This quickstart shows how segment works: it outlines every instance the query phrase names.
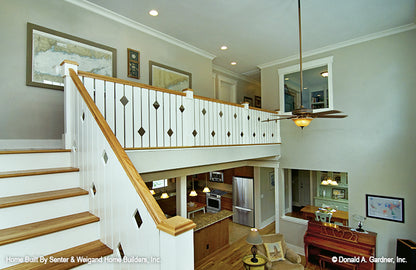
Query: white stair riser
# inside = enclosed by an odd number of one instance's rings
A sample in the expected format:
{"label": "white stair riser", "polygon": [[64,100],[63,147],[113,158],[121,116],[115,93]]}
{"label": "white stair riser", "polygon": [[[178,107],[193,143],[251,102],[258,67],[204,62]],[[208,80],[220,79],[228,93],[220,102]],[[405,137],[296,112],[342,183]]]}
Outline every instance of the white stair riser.
{"label": "white stair riser", "polygon": [[3,229],[21,225],[45,220],[78,213],[89,211],[88,207],[89,203],[89,198],[88,194],[83,196],[79,196],[68,198],[48,201],[5,208],[0,208],[0,229]]}
{"label": "white stair riser", "polygon": [[46,168],[67,167],[71,166],[71,152],[59,152],[55,153],[39,153],[17,154],[0,154],[0,172],[9,171],[23,170],[40,169]]}
{"label": "white stair riser", "polygon": [[[123,264],[113,263],[102,263],[96,262],[98,263],[84,264],[79,266],[74,269],[79,270],[107,270],[118,269],[122,269]],[[112,256],[105,256],[107,257],[103,257],[103,261],[107,258],[111,261]],[[130,269],[134,269],[134,266],[133,268]],[[131,264],[130,267],[132,267]]]}
{"label": "white stair riser", "polygon": [[60,173],[40,175],[5,178],[0,178],[0,197],[3,197],[19,195],[42,192],[56,190],[79,187],[79,172],[72,172],[70,173]]}
{"label": "white stair riser", "polygon": [[29,239],[5,245],[0,246],[0,269],[17,263],[6,263],[6,257],[23,257],[27,256],[32,257],[36,257],[43,256],[54,253],[99,239],[99,225],[97,222],[85,225],[54,233]]}

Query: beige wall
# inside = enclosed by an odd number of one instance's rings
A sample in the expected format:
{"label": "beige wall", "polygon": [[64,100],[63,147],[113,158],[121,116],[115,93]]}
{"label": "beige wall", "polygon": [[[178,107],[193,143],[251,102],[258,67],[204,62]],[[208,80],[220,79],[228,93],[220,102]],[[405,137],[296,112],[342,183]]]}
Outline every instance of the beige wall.
{"label": "beige wall", "polygon": [[[64,1],[42,0],[20,0],[18,1],[2,1],[0,11],[0,57],[1,61],[0,78],[0,139],[60,139],[63,132],[63,92],[54,90],[26,86],[26,24],[29,22],[112,47],[117,48],[117,77],[147,84],[149,79],[148,66],[149,60],[151,60],[192,73],[194,94],[210,97],[214,95],[211,76],[212,70],[211,60],[207,58],[143,33],[139,31],[73,5]],[[136,80],[127,78],[126,62],[127,58],[127,48],[139,50],[141,54],[141,80]]]}
{"label": "beige wall", "polygon": [[275,215],[274,207],[269,207],[273,205],[274,205],[275,197],[274,191],[274,187],[271,187],[269,181],[270,173],[274,173],[274,168],[260,168],[260,179],[261,208],[261,222],[264,222]]}
{"label": "beige wall", "polygon": [[[416,151],[416,128],[414,123],[416,115],[416,52],[416,29],[343,48],[306,59],[311,60],[327,56],[334,56],[333,71],[334,107],[348,114],[348,119],[316,119],[303,130],[295,126],[291,120],[281,120],[282,154],[280,169],[289,168],[342,171],[348,172],[349,180],[349,200],[350,218],[352,214],[366,215],[365,202],[365,194],[400,197],[405,199],[405,223],[400,223],[370,218],[365,221],[365,229],[378,233],[377,244],[377,256],[395,257],[396,238],[402,238],[416,240],[416,212],[413,208],[416,203],[416,184],[415,177]],[[292,62],[284,65],[270,67],[262,69],[262,94],[267,109],[278,107],[278,82],[277,69],[296,63]],[[302,247],[305,225],[294,224],[280,219],[280,231],[285,234],[289,243]],[[394,264],[379,264],[377,269],[394,269]]]}

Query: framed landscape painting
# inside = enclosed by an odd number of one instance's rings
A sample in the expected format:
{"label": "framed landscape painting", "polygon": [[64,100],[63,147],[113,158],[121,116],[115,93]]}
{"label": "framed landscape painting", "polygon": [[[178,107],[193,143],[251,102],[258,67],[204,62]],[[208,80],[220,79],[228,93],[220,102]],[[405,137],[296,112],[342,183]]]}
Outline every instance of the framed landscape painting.
{"label": "framed landscape painting", "polygon": [[402,198],[390,197],[366,194],[366,213],[367,217],[387,220],[404,223],[404,199]]}
{"label": "framed landscape painting", "polygon": [[161,64],[153,61],[149,61],[149,84],[154,86],[167,89],[181,91],[187,88],[192,88],[192,74],[188,72],[178,69]]}
{"label": "framed landscape painting", "polygon": [[77,37],[60,32],[30,23],[27,23],[27,55],[26,84],[32,86],[63,90],[63,80],[60,69],[60,65],[63,60],[70,60],[79,63],[79,70],[101,75],[116,77],[116,49]]}

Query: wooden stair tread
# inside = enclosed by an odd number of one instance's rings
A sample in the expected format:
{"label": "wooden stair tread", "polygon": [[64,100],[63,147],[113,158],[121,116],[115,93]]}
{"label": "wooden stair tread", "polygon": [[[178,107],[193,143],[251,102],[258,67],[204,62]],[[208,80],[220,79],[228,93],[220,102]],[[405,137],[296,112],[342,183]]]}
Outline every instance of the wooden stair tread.
{"label": "wooden stair tread", "polygon": [[13,177],[30,176],[39,175],[52,174],[61,173],[74,172],[78,172],[79,170],[78,168],[70,167],[60,167],[56,168],[50,168],[42,169],[28,170],[10,171],[0,172],[0,178],[9,178]]}
{"label": "wooden stair tread", "polygon": [[83,212],[81,213],[75,214],[52,219],[41,221],[0,230],[0,246],[3,245],[44,235],[60,231],[71,228],[88,224],[99,221],[99,218],[92,214],[88,212]]}
{"label": "wooden stair tread", "polygon": [[9,150],[0,150],[0,155],[3,154],[21,154],[40,153],[52,153],[67,152],[71,152],[71,150],[69,149],[17,149],[15,150],[11,149]]}
{"label": "wooden stair tread", "polygon": [[[88,258],[92,259],[107,256],[112,254],[113,252],[110,248],[103,244],[100,240],[91,242],[68,249],[52,254],[43,257],[50,258],[51,256],[55,258],[68,258],[68,263],[50,263],[49,260],[46,264],[38,262],[28,263],[24,263],[12,266],[4,269],[11,270],[22,270],[29,269],[44,270],[48,269],[54,270],[69,269],[78,266],[84,263],[77,261],[77,256],[84,258]],[[75,262],[71,262],[71,257],[74,257]]]}
{"label": "wooden stair tread", "polygon": [[27,204],[40,202],[52,200],[65,198],[84,195],[88,195],[88,191],[80,188],[70,188],[68,189],[64,189],[60,190],[50,191],[35,193],[21,195],[11,196],[0,198],[0,208],[10,207],[15,206]]}

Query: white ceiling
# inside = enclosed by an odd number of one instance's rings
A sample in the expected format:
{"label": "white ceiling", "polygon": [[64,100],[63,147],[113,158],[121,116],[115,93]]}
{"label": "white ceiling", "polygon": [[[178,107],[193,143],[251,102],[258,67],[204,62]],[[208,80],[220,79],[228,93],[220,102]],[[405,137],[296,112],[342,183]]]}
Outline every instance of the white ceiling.
{"label": "white ceiling", "polygon": [[[216,56],[212,63],[216,65],[237,73],[249,74],[253,71],[257,70],[257,66],[281,59],[297,56],[299,52],[297,6],[297,0],[115,0],[88,0],[90,2],[194,46]],[[415,0],[301,0],[303,52],[307,52],[394,28],[408,26],[415,23]],[[155,9],[159,10],[159,16],[153,17],[147,14],[150,9]],[[226,51],[222,51],[218,48],[224,44],[230,48]],[[231,66],[230,61],[237,61],[237,66]]]}

